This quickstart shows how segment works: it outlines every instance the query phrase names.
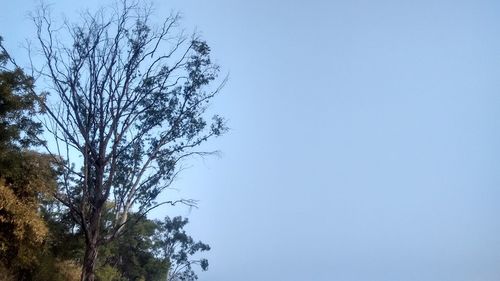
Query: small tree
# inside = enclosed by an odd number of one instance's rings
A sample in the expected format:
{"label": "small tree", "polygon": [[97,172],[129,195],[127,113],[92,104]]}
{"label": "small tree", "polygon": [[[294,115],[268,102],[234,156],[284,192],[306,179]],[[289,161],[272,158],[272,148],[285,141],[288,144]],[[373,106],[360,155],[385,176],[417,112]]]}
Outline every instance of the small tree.
{"label": "small tree", "polygon": [[154,237],[155,245],[159,256],[167,260],[170,265],[169,268],[167,281],[194,281],[198,279],[197,275],[193,269],[193,265],[197,265],[204,271],[208,269],[208,260],[204,258],[198,259],[194,259],[193,256],[199,252],[210,251],[210,246],[200,241],[196,242],[192,237],[187,234],[183,228],[188,222],[188,218],[176,217],[172,219],[167,217],[162,221],[156,221],[158,228]]}
{"label": "small tree", "polygon": [[[210,47],[197,36],[187,37],[175,31],[179,19],[177,15],[171,15],[158,26],[150,24],[151,8],[124,1],[113,9],[101,9],[96,14],[83,13],[79,24],[66,23],[56,27],[47,8],[43,7],[33,16],[41,53],[45,63],[37,72],[49,87],[49,102],[41,100],[48,115],[47,130],[53,134],[58,148],[51,152],[65,168],[56,198],[70,210],[73,218],[85,235],[86,250],[83,259],[82,280],[93,280],[98,248],[116,237],[130,220],[128,215],[132,209],[142,215],[155,207],[165,203],[179,203],[194,204],[190,199],[157,203],[154,199],[171,184],[179,170],[180,161],[190,156],[208,154],[197,150],[198,146],[210,138],[223,134],[226,130],[224,119],[216,115],[208,122],[204,113],[211,100],[219,91],[225,80],[210,90],[207,86],[216,79],[219,68],[210,61]],[[113,223],[102,225],[104,205],[109,201],[114,202],[111,211],[114,216]],[[72,157],[79,157],[82,165],[74,165]]]}

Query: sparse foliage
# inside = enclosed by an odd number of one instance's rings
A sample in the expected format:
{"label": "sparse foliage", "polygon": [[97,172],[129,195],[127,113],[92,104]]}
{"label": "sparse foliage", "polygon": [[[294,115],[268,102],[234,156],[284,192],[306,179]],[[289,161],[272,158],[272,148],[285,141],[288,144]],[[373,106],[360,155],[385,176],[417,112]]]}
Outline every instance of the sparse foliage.
{"label": "sparse foliage", "polygon": [[167,217],[162,221],[157,221],[158,228],[154,237],[155,243],[159,256],[163,257],[170,264],[167,281],[193,281],[198,279],[197,275],[193,269],[193,265],[197,265],[204,271],[208,269],[208,260],[204,258],[196,259],[192,258],[199,252],[210,251],[210,246],[200,241],[196,242],[192,237],[188,235],[184,229],[185,225],[189,222],[187,218],[175,217],[172,219]]}
{"label": "sparse foliage", "polygon": [[[65,167],[56,197],[70,210],[72,217],[84,233],[86,249],[83,261],[82,280],[94,280],[98,248],[118,236],[130,220],[129,215],[133,208],[142,216],[156,206],[163,203],[154,201],[160,193],[171,184],[179,170],[181,161],[190,156],[208,154],[197,149],[203,142],[226,132],[225,120],[216,115],[208,119],[205,112],[212,99],[219,91],[223,81],[214,88],[207,87],[217,79],[219,68],[210,60],[210,49],[205,41],[194,35],[189,38],[177,32],[178,16],[172,15],[157,26],[150,23],[151,9],[137,3],[124,2],[112,9],[102,9],[95,14],[83,13],[80,23],[56,26],[47,8],[43,6],[33,17],[42,56],[45,60],[44,66],[39,68],[39,76],[51,87],[47,89],[50,96],[47,100],[40,99],[47,114],[47,130],[53,134],[57,148],[48,151]],[[113,202],[110,211],[113,215],[112,224],[103,225],[103,212],[108,202]],[[193,205],[192,201],[181,200],[177,201]]]}

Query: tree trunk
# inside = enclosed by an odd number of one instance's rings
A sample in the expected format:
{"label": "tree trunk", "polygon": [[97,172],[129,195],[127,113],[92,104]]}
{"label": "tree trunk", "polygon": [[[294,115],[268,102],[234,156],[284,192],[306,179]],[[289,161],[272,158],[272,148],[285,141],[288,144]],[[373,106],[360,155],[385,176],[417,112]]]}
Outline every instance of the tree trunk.
{"label": "tree trunk", "polygon": [[101,215],[102,209],[99,207],[94,210],[90,218],[90,222],[88,226],[88,235],[85,240],[86,247],[85,252],[82,269],[81,281],[95,281],[95,269],[97,261],[98,249],[98,243],[100,232]]}
{"label": "tree trunk", "polygon": [[[83,263],[81,278],[82,281],[94,281],[95,279],[95,273],[94,273],[97,260],[97,243],[91,243],[94,241],[92,241],[86,245],[86,248]],[[97,239],[93,239],[91,240],[95,240]]]}

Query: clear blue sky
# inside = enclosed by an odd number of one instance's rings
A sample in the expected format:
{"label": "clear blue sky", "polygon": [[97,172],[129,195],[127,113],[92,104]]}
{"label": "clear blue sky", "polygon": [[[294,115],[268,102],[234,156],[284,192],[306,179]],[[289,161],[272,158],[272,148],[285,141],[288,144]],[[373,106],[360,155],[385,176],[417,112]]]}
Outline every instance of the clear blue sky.
{"label": "clear blue sky", "polygon": [[[156,216],[178,213],[189,215],[191,235],[212,245],[209,272],[199,274],[202,281],[296,281],[300,280],[325,281],[497,281],[500,276],[500,1],[430,1],[287,1],[176,0],[156,2],[158,18],[172,9],[182,11],[187,31],[197,27],[212,47],[215,60],[230,74],[230,80],[212,108],[228,117],[232,131],[209,146],[223,150],[223,157],[191,162],[192,166],[176,183],[179,191],[172,195],[200,199],[200,209],[190,211],[162,209]],[[16,54],[24,54],[17,46],[34,30],[24,15],[36,5],[32,0],[2,2],[0,33]],[[82,6],[97,7],[97,0],[85,4],[73,0],[55,5],[69,14]]]}

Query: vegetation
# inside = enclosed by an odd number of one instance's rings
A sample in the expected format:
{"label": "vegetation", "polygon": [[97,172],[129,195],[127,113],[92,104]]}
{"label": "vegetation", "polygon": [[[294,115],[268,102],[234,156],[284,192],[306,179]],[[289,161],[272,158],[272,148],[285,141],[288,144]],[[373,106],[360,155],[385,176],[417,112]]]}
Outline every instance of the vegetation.
{"label": "vegetation", "polygon": [[[96,14],[84,13],[79,23],[56,27],[48,8],[42,7],[33,18],[45,64],[40,66],[36,76],[44,78],[41,85],[47,85],[47,91],[35,90],[33,78],[23,72],[0,42],[0,280],[77,280],[94,281],[158,280],[181,281],[196,280],[195,265],[206,271],[209,261],[197,258],[198,253],[211,250],[207,244],[195,241],[183,230],[189,220],[179,217],[154,220],[146,218],[149,211],[164,204],[186,204],[194,207],[195,201],[182,199],[163,202],[156,202],[157,196],[170,185],[181,169],[180,165],[184,159],[197,155],[203,156],[211,153],[197,149],[204,142],[227,131],[223,118],[216,115],[208,118],[205,111],[224,81],[212,90],[208,87],[217,77],[219,68],[210,61],[210,47],[196,35],[189,37],[174,32],[179,18],[172,14],[157,28],[149,22],[151,10],[137,3],[129,4],[125,2],[111,10],[101,9]],[[67,42],[56,37],[65,29],[71,41]],[[54,138],[48,143],[42,139],[42,128]]]}
{"label": "vegetation", "polygon": [[36,135],[41,129],[41,125],[30,118],[36,111],[36,99],[30,94],[33,87],[33,80],[19,68],[13,66],[7,52],[2,48],[0,55],[0,273],[13,279],[29,278],[29,269],[35,265],[38,249],[42,244],[48,232],[47,228],[38,211],[43,195],[55,189],[55,175],[46,156],[29,150],[30,145],[38,144]]}

